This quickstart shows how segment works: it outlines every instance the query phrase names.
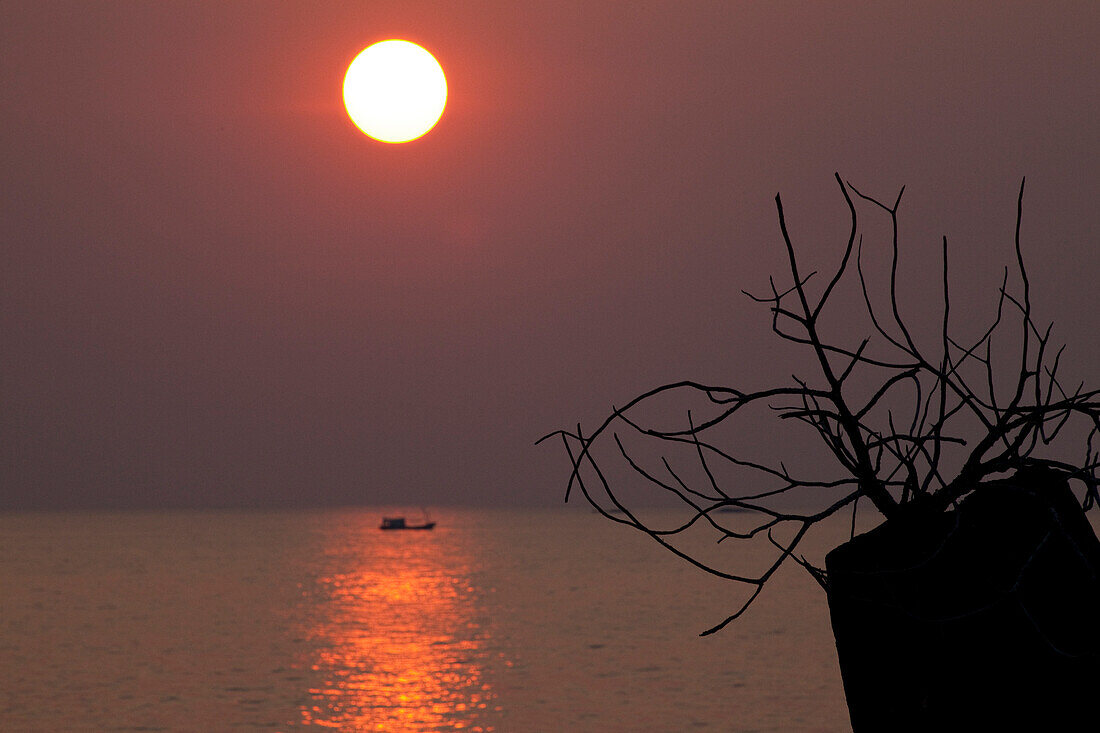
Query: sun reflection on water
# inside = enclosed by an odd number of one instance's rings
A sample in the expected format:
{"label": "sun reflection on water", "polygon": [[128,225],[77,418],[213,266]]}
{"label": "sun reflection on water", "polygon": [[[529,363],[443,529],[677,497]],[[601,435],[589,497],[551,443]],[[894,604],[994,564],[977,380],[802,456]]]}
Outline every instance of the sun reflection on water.
{"label": "sun reflection on water", "polygon": [[343,525],[331,534],[326,550],[329,572],[317,580],[316,596],[318,614],[308,636],[316,653],[311,666],[320,685],[309,690],[310,702],[301,709],[301,724],[345,730],[414,731],[463,729],[473,731],[494,731],[487,722],[498,710],[485,665],[486,630],[484,618],[480,618],[476,587],[471,582],[470,554],[463,549],[459,532],[441,528],[431,532],[380,532],[375,521],[363,516],[353,525]]}

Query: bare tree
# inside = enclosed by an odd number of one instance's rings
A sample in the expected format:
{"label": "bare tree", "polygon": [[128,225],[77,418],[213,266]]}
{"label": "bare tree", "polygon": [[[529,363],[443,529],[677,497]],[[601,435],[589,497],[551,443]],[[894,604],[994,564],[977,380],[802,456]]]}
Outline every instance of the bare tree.
{"label": "bare tree", "polygon": [[[799,551],[810,529],[839,512],[851,510],[854,535],[856,506],[866,499],[887,521],[915,502],[945,512],[978,486],[995,485],[1007,472],[1042,466],[1074,481],[1084,510],[1096,503],[1100,458],[1094,445],[1100,430],[1100,390],[1066,387],[1058,377],[1063,348],[1052,345],[1050,326],[1040,328],[1033,317],[1030,285],[1020,243],[1024,182],[1017,201],[1014,287],[1006,266],[991,320],[985,328],[964,338],[952,320],[947,237],[942,238],[942,310],[924,339],[901,311],[898,294],[898,211],[904,187],[891,204],[864,194],[837,175],[836,181],[850,214],[850,226],[841,261],[828,280],[801,271],[779,194],[774,198],[791,280],[781,287],[772,280],[767,295],[745,295],[770,309],[774,335],[809,352],[815,374],[811,379],[794,375],[786,385],[755,391],[684,381],[657,386],[611,412],[594,430],[559,430],[539,440],[560,435],[572,465],[565,500],[575,488],[606,518],[634,527],[704,571],[747,586],[745,603],[703,635],[718,631],[747,610],[769,580],[788,561],[800,564],[828,591],[828,574]],[[816,477],[740,454],[723,443],[723,427],[763,406],[778,419],[812,427],[835,463]],[[772,557],[763,569],[732,573],[677,545],[681,535],[704,528],[723,541],[768,542]],[[885,306],[879,306],[865,264],[859,209],[870,207],[887,215],[891,226],[890,274],[881,285]],[[864,334],[847,343],[824,332],[823,319],[842,282],[850,284],[863,309]],[[673,498],[684,514],[672,527],[657,526],[620,495],[627,484],[633,491],[640,485]],[[747,472],[755,476],[751,492],[731,490],[729,475]],[[678,426],[667,424],[667,411],[649,409],[670,399],[681,406]],[[1063,433],[1083,441],[1083,456],[1066,458]],[[813,511],[791,510],[809,504]]]}

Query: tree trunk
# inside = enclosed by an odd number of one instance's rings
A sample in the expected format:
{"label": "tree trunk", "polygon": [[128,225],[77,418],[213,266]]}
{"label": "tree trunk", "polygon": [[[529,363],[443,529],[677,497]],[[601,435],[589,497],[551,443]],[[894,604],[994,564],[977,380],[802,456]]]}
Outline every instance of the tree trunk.
{"label": "tree trunk", "polygon": [[830,613],[854,733],[889,731],[1014,730],[1076,730],[1094,715],[1094,697],[1100,686],[1100,543],[1063,477],[1048,471],[1028,470],[1008,480],[974,490],[953,511],[941,512],[919,502],[906,505],[898,516],[830,552],[827,557]]}

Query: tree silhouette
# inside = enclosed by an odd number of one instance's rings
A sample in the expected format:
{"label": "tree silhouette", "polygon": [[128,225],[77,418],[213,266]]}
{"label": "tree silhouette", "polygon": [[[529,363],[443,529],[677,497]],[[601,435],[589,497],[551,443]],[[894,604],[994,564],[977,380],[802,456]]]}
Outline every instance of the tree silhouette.
{"label": "tree silhouette", "polygon": [[[854,537],[856,506],[866,499],[888,523],[916,506],[931,514],[950,512],[975,490],[1011,483],[1013,473],[1041,470],[1077,485],[1077,505],[1086,510],[1096,503],[1100,457],[1095,446],[1100,428],[1100,390],[1064,386],[1058,375],[1063,349],[1052,344],[1051,327],[1040,327],[1033,316],[1031,290],[1020,241],[1024,184],[1017,202],[1014,288],[1006,266],[992,317],[982,330],[965,337],[955,323],[948,281],[948,240],[942,239],[941,309],[933,329],[918,331],[898,305],[898,211],[904,187],[891,205],[861,192],[837,174],[836,181],[850,215],[850,227],[840,263],[828,279],[801,271],[779,194],[774,199],[791,279],[783,286],[771,280],[768,294],[747,296],[770,309],[774,335],[807,351],[815,376],[793,376],[786,384],[756,391],[684,381],[661,385],[616,408],[593,430],[559,430],[539,440],[560,436],[572,466],[565,499],[576,489],[607,519],[634,527],[702,570],[749,587],[745,602],[703,635],[717,631],[746,612],[769,580],[788,561],[802,565],[828,592],[831,580],[824,567],[799,553],[809,530],[842,511],[851,511]],[[727,446],[730,424],[762,407],[779,420],[810,426],[828,451],[836,477],[806,476],[806,469],[754,460]],[[677,544],[683,536],[703,529],[724,541],[767,543],[771,560],[760,569],[732,573]],[[873,283],[865,269],[860,207],[884,212],[891,224],[889,281]],[[639,486],[673,498],[684,514],[673,526],[660,526],[620,495]],[[826,333],[823,323],[843,284],[851,285],[860,313],[843,315],[843,324],[862,323],[866,330],[851,341]],[[1075,457],[1067,457],[1066,443],[1081,440]],[[733,490],[749,482],[752,491]]]}

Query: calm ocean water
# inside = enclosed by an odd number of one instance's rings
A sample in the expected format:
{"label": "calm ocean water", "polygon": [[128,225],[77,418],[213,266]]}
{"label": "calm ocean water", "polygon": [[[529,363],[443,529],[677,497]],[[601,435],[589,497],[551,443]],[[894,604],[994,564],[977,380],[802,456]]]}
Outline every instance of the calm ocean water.
{"label": "calm ocean water", "polygon": [[579,509],[556,510],[437,510],[433,532],[379,532],[380,510],[0,515],[0,730],[8,731],[297,729],[316,727],[352,731],[850,731],[823,592],[798,568],[776,579],[749,614],[714,637],[697,636],[734,609],[741,589],[700,573],[639,535]]}

